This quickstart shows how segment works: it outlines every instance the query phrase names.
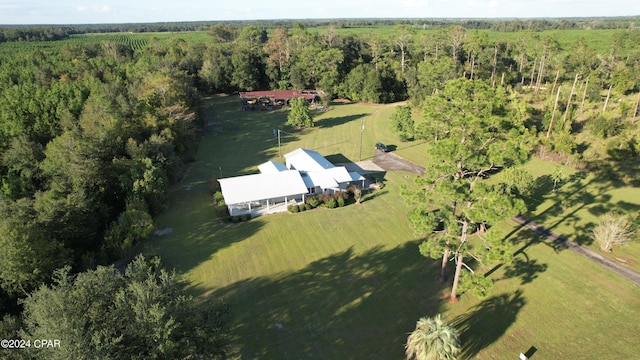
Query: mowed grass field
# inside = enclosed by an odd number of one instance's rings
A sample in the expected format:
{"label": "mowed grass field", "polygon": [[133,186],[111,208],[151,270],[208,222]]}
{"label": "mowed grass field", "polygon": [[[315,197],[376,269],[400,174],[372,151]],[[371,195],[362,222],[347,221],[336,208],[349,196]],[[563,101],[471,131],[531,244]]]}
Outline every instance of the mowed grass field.
{"label": "mowed grass field", "polygon": [[[224,301],[233,308],[233,359],[403,359],[405,339],[419,317],[441,313],[460,330],[464,348],[461,358],[512,359],[535,346],[535,359],[584,358],[618,359],[636,357],[637,320],[640,316],[640,288],[572,253],[555,249],[537,237],[508,223],[503,225],[506,230],[513,230],[509,237],[520,251],[513,264],[499,268],[491,274],[497,285],[486,300],[465,294],[457,305],[438,299],[450,286],[434,282],[439,262],[424,259],[418,252],[419,241],[407,224],[406,215],[410,208],[398,195],[401,184],[413,185],[414,174],[402,172],[383,173],[386,185],[383,189],[366,195],[362,204],[336,209],[323,209],[294,214],[285,213],[260,217],[241,224],[223,225],[216,219],[209,191],[209,180],[213,175],[227,177],[256,171],[259,164],[268,160],[283,160],[279,155],[300,147],[312,148],[334,161],[367,159],[373,156],[376,140],[396,146],[396,153],[422,165],[428,162],[421,142],[399,143],[389,129],[389,118],[394,105],[337,104],[317,117],[316,128],[298,131],[282,127],[287,111],[261,112],[241,112],[237,97],[210,98],[204,111],[213,123],[202,136],[196,159],[184,180],[171,190],[169,208],[155,220],[159,229],[172,228],[172,233],[154,238],[152,251],[161,255],[167,265],[185,274],[191,293],[203,300]],[[273,128],[283,129],[280,152]],[[545,168],[532,162],[532,168]]]}

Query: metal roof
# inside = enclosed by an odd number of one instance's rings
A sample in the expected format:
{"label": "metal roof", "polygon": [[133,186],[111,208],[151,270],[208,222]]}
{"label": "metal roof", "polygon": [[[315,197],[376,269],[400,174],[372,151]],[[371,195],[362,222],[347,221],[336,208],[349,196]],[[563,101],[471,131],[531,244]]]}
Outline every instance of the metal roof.
{"label": "metal roof", "polygon": [[287,170],[286,165],[280,162],[268,161],[258,166],[259,171],[263,174],[275,173]]}
{"label": "metal roof", "polygon": [[356,172],[349,172],[350,177],[351,175],[352,181],[360,181],[365,180],[365,176],[364,178],[360,173]]}
{"label": "metal roof", "polygon": [[220,179],[219,180],[225,201],[228,205],[290,196],[294,196],[307,193],[307,189],[318,186],[324,189],[336,189],[343,183],[364,179],[358,172],[348,172],[346,168],[342,166],[336,167],[316,151],[300,148],[284,155],[287,163],[286,165],[279,162],[269,161],[259,165],[260,174],[249,175]]}
{"label": "metal roof", "polygon": [[307,187],[312,188],[318,186],[323,189],[331,189],[336,188],[340,185],[333,178],[324,172],[319,171],[315,172],[302,173],[302,177]]}
{"label": "metal roof", "polygon": [[334,167],[334,168],[318,171],[303,172],[302,175],[304,181],[308,188],[318,186],[324,189],[337,189],[341,183],[347,183],[353,181],[353,178],[351,174],[347,172],[346,168],[342,167]]}
{"label": "metal roof", "polygon": [[307,193],[307,188],[299,172],[292,170],[287,170],[282,172],[250,175],[219,179],[223,196],[227,205],[277,198],[288,196],[293,196]]}
{"label": "metal roof", "polygon": [[319,96],[319,92],[312,90],[272,90],[270,91],[262,91],[240,92],[240,98],[245,99],[268,98],[275,100],[288,100],[294,98],[302,97],[308,100],[312,100]]}
{"label": "metal roof", "polygon": [[300,148],[284,155],[288,168],[297,170],[310,172],[311,171],[320,171],[336,167],[334,165],[316,151]]}

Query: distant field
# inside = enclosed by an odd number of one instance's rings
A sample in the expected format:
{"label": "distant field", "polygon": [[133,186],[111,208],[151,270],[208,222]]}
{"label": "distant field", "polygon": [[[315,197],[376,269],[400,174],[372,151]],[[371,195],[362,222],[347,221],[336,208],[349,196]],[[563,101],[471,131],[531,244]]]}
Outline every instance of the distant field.
{"label": "distant field", "polygon": [[[414,175],[402,172],[384,173],[387,186],[382,190],[368,195],[362,205],[292,214],[287,213],[262,217],[238,225],[221,225],[215,217],[208,190],[208,179],[221,173],[226,177],[254,171],[262,161],[279,159],[277,141],[271,132],[285,122],[286,112],[241,112],[236,97],[217,97],[209,100],[206,112],[214,123],[202,137],[197,157],[184,181],[172,188],[169,208],[155,220],[159,228],[172,228],[173,233],[154,239],[153,251],[162,255],[167,264],[185,272],[192,293],[202,299],[223,299],[231,305],[234,313],[234,359],[403,359],[405,338],[420,316],[441,313],[461,331],[464,348],[463,358],[512,359],[533,346],[537,349],[534,359],[587,358],[618,359],[635,357],[637,325],[632,319],[640,318],[640,288],[568,251],[557,252],[536,236],[526,231],[514,231],[509,237],[521,250],[513,265],[500,267],[490,276],[498,282],[487,300],[464,294],[459,304],[451,305],[438,299],[448,286],[436,285],[437,263],[420,257],[417,248],[419,241],[407,226],[406,215],[409,209],[398,194],[401,183],[412,187]],[[389,130],[389,115],[394,105],[337,105],[317,118],[317,128],[298,132],[285,129],[282,153],[300,146],[312,148],[323,154],[355,160],[359,157],[360,127],[364,119],[362,159],[372,157],[375,140],[398,146],[397,152],[416,162],[427,162],[421,143],[398,143]],[[529,165],[536,176],[543,175],[550,165],[533,162]],[[517,230],[508,222],[502,226],[507,230]],[[541,203],[534,211],[546,209]]]}
{"label": "distant field", "polygon": [[[188,32],[133,33],[80,34],[72,36],[68,39],[58,41],[17,43],[0,43],[0,51],[19,51],[25,49],[36,49],[57,52],[60,46],[65,44],[80,45],[89,42],[111,41],[131,45],[135,51],[141,50],[153,40],[164,42],[174,39],[182,39],[189,43],[201,43],[209,41],[208,31],[190,31]],[[581,38],[598,53],[609,53],[613,34],[624,30],[549,30],[532,33],[536,36],[551,36],[557,39],[563,52],[570,50],[574,43]],[[350,34],[360,36],[375,34],[387,38],[392,36],[393,26],[373,26],[367,27],[334,28],[337,33],[345,35]],[[477,30],[478,31],[487,33],[490,41],[507,40],[513,41],[524,35],[522,32],[502,32],[487,30]],[[432,33],[438,30],[426,28],[415,27],[416,35]],[[307,29],[312,33],[325,34],[328,27],[313,27]],[[476,30],[467,30],[468,35]]]}
{"label": "distant field", "polygon": [[172,39],[182,39],[189,43],[201,43],[207,41],[209,38],[208,32],[198,31],[192,32],[181,32],[171,33],[167,32],[157,33],[116,33],[94,34],[87,34],[73,35],[67,39],[55,41],[17,42],[0,43],[0,51],[11,52],[38,49],[45,52],[57,53],[62,45],[80,45],[97,42],[98,43],[106,41],[130,45],[134,51],[140,51],[154,41],[162,43],[170,41]]}
{"label": "distant field", "polygon": [[[575,43],[581,38],[585,40],[586,44],[593,48],[596,52],[604,54],[610,51],[612,37],[616,32],[620,32],[625,30],[599,30],[549,30],[534,32],[533,35],[541,37],[550,36],[556,39],[559,43],[562,52],[570,50]],[[379,26],[377,27],[365,27],[335,28],[334,30],[341,34],[349,34],[361,36],[368,34],[372,34],[379,35],[385,38],[392,36],[393,26]],[[474,30],[470,29],[466,33],[471,34],[475,32],[486,33],[490,41],[514,41],[523,36],[524,32],[505,32],[489,30]],[[434,33],[439,30],[429,28],[423,29],[419,27],[414,27],[415,35]],[[309,31],[321,34],[325,34],[328,27],[317,27],[309,29]]]}

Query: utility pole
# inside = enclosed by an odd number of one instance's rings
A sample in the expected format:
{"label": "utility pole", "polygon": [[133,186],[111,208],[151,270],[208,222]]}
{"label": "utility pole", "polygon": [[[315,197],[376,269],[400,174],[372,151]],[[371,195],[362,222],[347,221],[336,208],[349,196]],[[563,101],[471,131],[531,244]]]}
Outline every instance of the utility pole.
{"label": "utility pole", "polygon": [[364,124],[364,117],[361,122],[360,137],[360,146],[359,161],[363,160],[362,159],[362,142],[363,138]]}
{"label": "utility pole", "polygon": [[277,129],[278,145],[279,157],[282,157],[281,152],[281,134],[280,136],[281,130],[279,129]]}

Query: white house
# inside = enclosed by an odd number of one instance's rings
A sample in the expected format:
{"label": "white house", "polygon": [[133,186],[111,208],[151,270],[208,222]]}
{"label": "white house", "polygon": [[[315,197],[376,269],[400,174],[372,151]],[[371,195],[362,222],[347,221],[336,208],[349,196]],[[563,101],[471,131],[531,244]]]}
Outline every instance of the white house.
{"label": "white house", "polygon": [[317,152],[301,148],[284,155],[287,164],[270,161],[259,165],[260,174],[256,174],[219,179],[223,196],[231,215],[268,213],[286,211],[288,205],[303,202],[307,194],[329,193],[345,189],[354,182],[363,183],[365,178],[356,172],[348,172],[345,167],[340,166],[336,167]]}

